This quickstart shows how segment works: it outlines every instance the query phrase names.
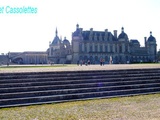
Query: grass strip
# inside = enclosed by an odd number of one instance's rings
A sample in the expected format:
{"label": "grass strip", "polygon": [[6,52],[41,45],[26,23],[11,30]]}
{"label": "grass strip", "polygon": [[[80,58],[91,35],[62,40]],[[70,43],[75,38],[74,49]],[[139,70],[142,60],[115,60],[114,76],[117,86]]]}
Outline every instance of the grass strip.
{"label": "grass strip", "polygon": [[9,108],[4,108],[0,109],[0,120],[159,120],[160,116],[160,94],[151,94],[149,95],[144,95],[128,97],[113,98],[107,99],[97,99],[93,100],[81,101],[69,102],[52,104],[38,105],[21,107]]}

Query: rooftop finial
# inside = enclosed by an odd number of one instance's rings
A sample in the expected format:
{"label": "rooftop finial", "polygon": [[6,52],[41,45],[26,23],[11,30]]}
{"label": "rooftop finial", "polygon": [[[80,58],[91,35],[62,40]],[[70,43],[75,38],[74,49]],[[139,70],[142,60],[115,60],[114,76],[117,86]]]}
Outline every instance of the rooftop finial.
{"label": "rooftop finial", "polygon": [[124,27],[120,28],[122,29],[122,32],[124,32]]}
{"label": "rooftop finial", "polygon": [[55,32],[57,37],[58,33],[57,28],[56,26],[56,31]]}
{"label": "rooftop finial", "polygon": [[77,26],[76,24],[77,30],[79,28],[79,24],[77,22]]}
{"label": "rooftop finial", "polygon": [[152,31],[150,31],[150,35],[152,35]]}

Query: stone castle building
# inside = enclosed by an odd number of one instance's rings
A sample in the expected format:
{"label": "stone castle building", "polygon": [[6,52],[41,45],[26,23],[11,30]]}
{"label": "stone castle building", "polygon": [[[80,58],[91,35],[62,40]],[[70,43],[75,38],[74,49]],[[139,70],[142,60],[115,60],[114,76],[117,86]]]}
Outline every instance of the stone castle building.
{"label": "stone castle building", "polygon": [[56,28],[55,35],[55,36],[52,42],[50,42],[49,47],[47,51],[41,52],[30,52],[14,53],[10,52],[9,54],[9,58],[12,62],[20,64],[40,64],[53,63],[57,64],[70,63],[74,63],[74,64],[81,61],[85,62],[90,61],[91,64],[99,64],[101,59],[103,59],[106,64],[112,63],[115,64],[135,63],[144,62],[156,62],[157,60],[157,45],[155,37],[152,34],[152,32],[150,32],[150,36],[144,38],[144,42],[145,46],[141,48],[139,41],[135,39],[133,39],[129,40],[128,36],[125,32],[123,26],[119,35],[117,34],[117,30],[113,30],[113,35],[107,28],[103,31],[94,31],[92,27],[90,30],[86,30],[84,31],[77,23],[76,27],[76,30],[72,33],[72,37],[71,44],[66,38],[66,36],[63,41],[62,38],[59,38],[57,29]]}
{"label": "stone castle building", "polygon": [[19,64],[47,64],[48,62],[48,56],[46,52],[42,51],[43,52],[37,51],[28,51],[24,52],[9,52],[8,55],[8,59],[7,63],[8,62]]}
{"label": "stone castle building", "polygon": [[56,35],[53,41],[50,45],[49,50],[49,59],[53,60],[56,63],[66,63],[66,61],[70,61],[70,63],[76,63],[81,60],[85,62],[89,60],[90,62],[95,64],[99,64],[100,60],[102,59],[107,63],[115,63],[113,64],[122,63],[128,63],[147,62],[155,62],[156,60],[157,46],[155,37],[152,36],[152,32],[150,32],[150,36],[149,37],[144,39],[145,45],[144,47],[141,47],[139,41],[134,39],[129,40],[128,35],[124,32],[124,28],[122,26],[122,31],[118,36],[117,31],[118,30],[114,30],[113,34],[106,29],[104,30],[106,31],[94,31],[92,27],[90,30],[83,31],[83,29],[79,27],[78,23],[76,26],[76,30],[72,33],[72,41],[71,39],[72,44],[70,44],[68,40],[64,39],[63,41],[59,39],[57,30],[56,31]]}
{"label": "stone castle building", "polygon": [[56,64],[61,63],[61,64],[64,63],[71,63],[72,59],[72,48],[70,43],[69,40],[66,39],[66,37],[63,39],[65,40],[63,40],[58,37],[58,32],[56,28],[55,36],[52,42],[50,42],[48,51],[48,56],[49,62],[56,63]]}

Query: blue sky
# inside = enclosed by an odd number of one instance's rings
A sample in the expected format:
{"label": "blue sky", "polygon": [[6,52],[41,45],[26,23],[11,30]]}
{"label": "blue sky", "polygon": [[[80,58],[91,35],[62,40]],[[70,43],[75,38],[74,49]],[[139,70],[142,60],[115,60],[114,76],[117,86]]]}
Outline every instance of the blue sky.
{"label": "blue sky", "polygon": [[0,7],[5,6],[17,7],[21,7],[26,6],[36,7],[38,10],[36,14],[0,14],[0,53],[16,52],[31,51],[46,51],[49,46],[49,41],[52,41],[55,35],[55,30],[57,26],[59,36],[62,36],[62,38],[67,37],[67,39],[71,41],[71,34],[75,31],[77,22],[84,30],[88,30],[91,28],[98,31],[102,31],[106,29],[113,33],[113,30],[118,30],[118,34],[122,33],[121,32],[121,27],[123,26],[125,31],[128,35],[129,39],[138,39],[143,47],[144,45],[144,36],[149,37],[151,30],[153,35],[157,41],[157,49],[160,50],[160,9],[160,0],[44,0],[8,0],[0,0]]}

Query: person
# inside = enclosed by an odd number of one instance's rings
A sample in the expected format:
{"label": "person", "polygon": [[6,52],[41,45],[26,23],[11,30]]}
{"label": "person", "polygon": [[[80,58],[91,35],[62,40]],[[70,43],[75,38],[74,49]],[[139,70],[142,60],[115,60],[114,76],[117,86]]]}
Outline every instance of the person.
{"label": "person", "polygon": [[102,67],[102,57],[100,60],[100,64]]}
{"label": "person", "polygon": [[88,65],[90,65],[90,60],[88,60]]}
{"label": "person", "polygon": [[7,62],[7,66],[9,66],[9,62]]}
{"label": "person", "polygon": [[104,67],[105,60],[103,58],[102,63]]}
{"label": "person", "polygon": [[78,59],[77,64],[79,67],[79,61]]}
{"label": "person", "polygon": [[80,61],[81,67],[83,64],[83,60]]}
{"label": "person", "polygon": [[110,64],[112,64],[112,57],[110,55]]}
{"label": "person", "polygon": [[86,67],[88,65],[88,61],[86,59],[85,63]]}

